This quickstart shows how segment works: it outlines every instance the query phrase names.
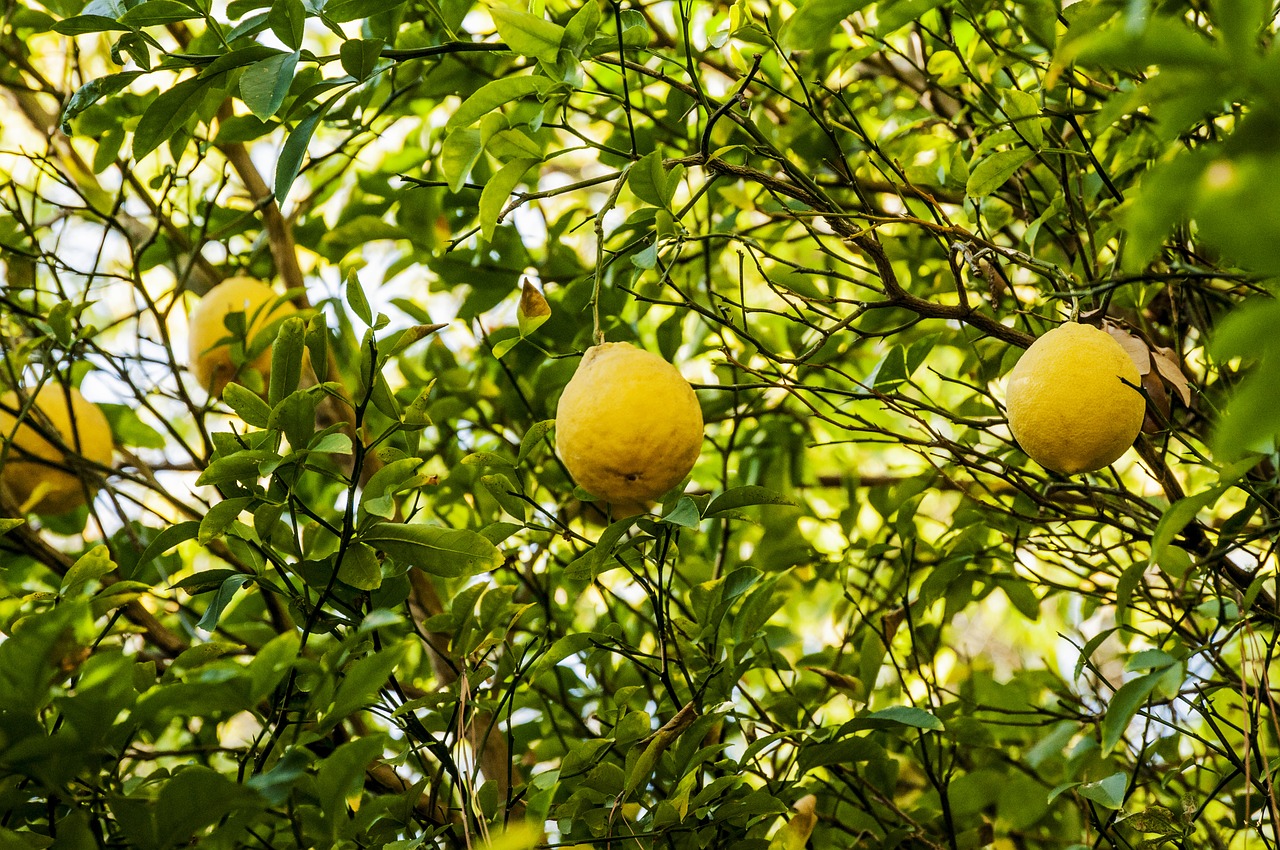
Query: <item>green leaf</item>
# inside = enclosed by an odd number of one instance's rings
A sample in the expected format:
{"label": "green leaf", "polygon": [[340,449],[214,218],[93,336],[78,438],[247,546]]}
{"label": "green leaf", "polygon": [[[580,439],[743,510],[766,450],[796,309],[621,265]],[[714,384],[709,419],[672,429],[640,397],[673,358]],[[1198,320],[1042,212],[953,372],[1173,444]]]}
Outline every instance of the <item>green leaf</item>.
{"label": "green leaf", "polygon": [[1078,793],[1087,799],[1094,801],[1107,808],[1118,809],[1123,805],[1125,792],[1128,780],[1125,773],[1115,773],[1100,781],[1089,783],[1079,786]]}
{"label": "green leaf", "polygon": [[446,130],[455,131],[469,127],[507,103],[534,94],[544,94],[556,85],[554,81],[544,77],[527,75],[500,78],[485,84],[470,95],[449,118],[446,124]]}
{"label": "green leaf", "polygon": [[313,371],[322,381],[327,373],[329,335],[324,313],[317,312],[308,319],[305,337],[305,341]]}
{"label": "green leaf", "polygon": [[1129,69],[1141,69],[1151,65],[1160,65],[1169,68],[1184,68],[1208,70],[1232,66],[1231,59],[1201,33],[1182,21],[1167,17],[1157,17],[1148,21],[1143,28],[1135,32],[1125,23],[1106,28],[1095,34],[1070,43],[1055,62],[1075,62]]}
{"label": "green leaf", "polygon": [[323,14],[329,20],[338,23],[348,22],[362,19],[391,12],[404,4],[406,0],[330,0],[323,5]]}
{"label": "green leaf", "polygon": [[233,382],[227,384],[222,393],[223,401],[247,424],[254,427],[264,429],[268,427],[271,408],[260,396],[237,383]]}
{"label": "green leaf", "polygon": [[227,777],[207,767],[189,764],[177,770],[169,780],[161,785],[155,808],[157,846],[163,848],[187,845],[190,838],[199,831],[214,824],[233,811],[260,808],[261,804],[256,794]]}
{"label": "green leaf", "polygon": [[91,33],[112,31],[133,32],[133,28],[119,22],[115,18],[98,15],[87,14],[74,16],[57,22],[52,27],[53,31],[65,35],[77,35]]}
{"label": "green leaf", "polygon": [[139,120],[134,132],[132,154],[135,159],[141,159],[177,133],[195,113],[203,101],[211,80],[203,77],[195,77],[183,81],[158,96],[147,108]]}
{"label": "green leaf", "polygon": [[1208,164],[1207,157],[1183,154],[1166,161],[1155,163],[1143,177],[1136,191],[1117,212],[1130,238],[1123,255],[1123,269],[1134,273],[1145,268],[1158,253],[1174,226],[1189,217],[1195,197],[1188,188],[1197,182]]}
{"label": "green leaf", "polygon": [[269,425],[271,429],[283,431],[291,446],[296,450],[304,448],[309,445],[316,428],[317,398],[308,390],[297,390],[288,395],[272,409]]}
{"label": "green leaf", "polygon": [[523,340],[522,336],[516,335],[498,341],[494,343],[492,350],[494,357],[500,360],[511,350]]}
{"label": "green leaf", "polygon": [[1125,826],[1144,833],[1154,833],[1173,836],[1180,835],[1183,829],[1176,816],[1171,810],[1158,806],[1153,806],[1119,821]]}
{"label": "green leaf", "polygon": [[25,519],[19,518],[0,518],[0,535],[3,535],[25,524]]}
{"label": "green leaf", "polygon": [[768,488],[754,485],[748,485],[729,489],[712,499],[705,509],[704,516],[709,518],[722,513],[756,505],[796,505],[795,501],[784,495]]}
{"label": "green leaf", "polygon": [[626,798],[641,786],[652,775],[661,757],[697,719],[698,713],[691,702],[685,706],[674,716],[648,738],[642,749],[638,746],[628,754],[626,776],[623,793]]}
{"label": "green leaf", "polygon": [[99,401],[98,405],[110,423],[112,433],[120,445],[153,449],[162,449],[166,447],[166,438],[154,428],[143,421],[135,407]]}
{"label": "green leaf", "polygon": [[1040,118],[1040,105],[1032,94],[1016,89],[1008,89],[1003,92],[1003,110],[1013,123],[1015,128],[1033,145],[1038,147],[1043,141],[1043,130]]}
{"label": "green leaf", "polygon": [[116,564],[111,558],[108,548],[102,544],[97,544],[87,551],[69,568],[62,581],[59,593],[63,598],[75,596],[90,582],[98,579],[116,569]]}
{"label": "green leaf", "polygon": [[533,15],[527,12],[502,6],[493,6],[489,10],[501,38],[514,52],[551,63],[556,62],[560,46],[565,34],[564,28],[542,17]]}
{"label": "green leaf", "polygon": [[450,190],[455,193],[462,190],[472,169],[483,151],[482,133],[477,129],[465,128],[457,128],[448,133],[442,145],[440,157],[441,170]]}
{"label": "green leaf", "polygon": [[317,453],[350,455],[354,449],[351,438],[345,433],[334,432],[318,436],[307,446],[308,450]]}
{"label": "green leaf", "polygon": [[295,51],[290,53],[283,53],[261,60],[246,69],[240,79],[239,86],[242,100],[255,116],[264,121],[275,115],[280,108],[292,83],[300,53]]}
{"label": "green leaf", "polygon": [[973,168],[966,184],[966,193],[969,197],[978,198],[990,194],[1003,185],[1015,172],[1036,155],[1035,151],[1025,148],[1017,148],[1009,150],[999,151],[986,157]]}
{"label": "green leaf", "polygon": [[194,19],[202,17],[201,13],[187,4],[171,0],[148,0],[126,11],[118,20],[131,28],[160,25]]}
{"label": "green leaf", "polygon": [[662,521],[672,525],[688,528],[696,528],[701,520],[697,505],[691,497],[682,496],[671,511],[662,517]]}
{"label": "green leaf", "polygon": [[214,539],[222,536],[239,515],[252,502],[252,497],[245,496],[227,499],[216,504],[210,508],[203,519],[199,521],[199,529],[195,539],[201,546],[206,545]]}
{"label": "green leaf", "polygon": [[69,136],[72,131],[70,124],[72,120],[101,99],[119,92],[144,73],[140,71],[129,71],[96,78],[77,89],[67,101],[60,118],[60,129]]}
{"label": "green leaf", "polygon": [[381,568],[375,551],[368,545],[356,542],[350,545],[344,553],[339,567],[338,576],[341,581],[360,590],[371,591],[381,586],[382,580]]}
{"label": "green leaf", "polygon": [[253,580],[253,576],[238,574],[226,578],[220,585],[217,591],[210,601],[203,615],[197,624],[197,628],[209,631],[215,630],[222,614],[233,599],[236,593],[246,584]]}
{"label": "green leaf", "polygon": [[404,524],[380,522],[359,535],[359,540],[387,553],[401,563],[443,577],[459,577],[497,568],[503,561],[502,553],[486,539],[473,531],[415,524]]}
{"label": "green leaf", "polygon": [[830,44],[832,37],[839,29],[842,21],[870,4],[873,0],[807,0],[783,26],[780,42],[784,50],[813,50],[825,48]]}
{"label": "green leaf", "polygon": [[309,144],[320,121],[337,100],[342,96],[343,92],[339,92],[312,110],[289,134],[283,146],[277,163],[274,184],[274,195],[278,204],[283,204],[293,183],[298,175]]}
{"label": "green leaf", "polygon": [[370,704],[404,657],[407,651],[407,644],[398,643],[363,658],[353,664],[344,674],[335,694],[333,704],[319,724],[321,728],[329,728],[356,711]]}
{"label": "green leaf", "polygon": [[305,747],[293,747],[286,751],[283,755],[269,771],[248,778],[245,782],[245,786],[255,791],[271,806],[279,806],[285,803],[294,785],[306,775],[314,757]]}
{"label": "green leaf", "polygon": [[529,504],[519,497],[520,490],[507,476],[499,473],[481,476],[481,483],[508,514],[523,523],[527,520]]}
{"label": "green leaf", "polygon": [[585,0],[582,6],[574,14],[565,28],[564,34],[560,47],[575,57],[580,58],[587,47],[595,37],[602,17],[600,3],[596,0]]}
{"label": "green leaf", "polygon": [[667,189],[667,174],[663,167],[663,161],[659,152],[654,151],[641,158],[629,171],[627,179],[628,188],[642,201],[664,209],[668,207],[671,196]]}
{"label": "green leaf", "polygon": [[889,0],[878,5],[876,10],[877,20],[873,32],[877,38],[884,38],[910,23],[920,20],[927,12],[943,4],[946,0]]}
{"label": "green leaf", "polygon": [[272,349],[268,401],[273,408],[298,388],[301,382],[302,369],[305,353],[304,339],[306,323],[302,317],[294,315],[287,318],[281,323]]}
{"label": "green leaf", "polygon": [[252,488],[263,475],[262,469],[265,465],[278,464],[280,457],[277,453],[268,449],[245,449],[231,452],[227,454],[216,454],[196,479],[197,486],[231,487],[241,491],[246,488]]}
{"label": "green leaf", "polygon": [[346,820],[347,799],[359,792],[364,782],[366,769],[381,755],[387,743],[386,737],[381,734],[373,734],[341,745],[322,761],[316,774],[315,785],[322,813],[333,820],[333,839],[340,837],[337,822]]}
{"label": "green leaf", "polygon": [[498,219],[513,191],[529,170],[540,163],[538,159],[520,158],[507,163],[492,177],[486,183],[481,195],[479,204],[480,220],[483,238],[492,243],[495,228],[498,224]]}
{"label": "green leaf", "polygon": [[530,426],[522,439],[517,458],[517,465],[522,465],[539,445],[549,445],[547,435],[554,425],[554,418],[537,422]]}
{"label": "green leaf", "polygon": [[137,575],[139,571],[148,566],[152,560],[166,553],[185,541],[196,538],[201,524],[201,520],[189,520],[165,528],[158,533],[142,551],[133,569],[132,575]]}
{"label": "green leaf", "polygon": [[1101,725],[1103,754],[1109,753],[1121,739],[1130,722],[1154,690],[1165,670],[1160,669],[1130,681],[1121,686],[1112,697]]}
{"label": "green leaf", "polygon": [[347,274],[344,293],[347,303],[352,309],[356,316],[367,326],[373,326],[374,320],[371,306],[360,282],[356,269],[352,268]]}
{"label": "green leaf", "polygon": [[376,69],[380,59],[381,51],[385,43],[383,39],[349,39],[340,46],[340,61],[343,68],[348,74],[357,80],[362,81],[370,77]]}
{"label": "green leaf", "polygon": [[205,77],[211,77],[223,74],[229,71],[251,65],[276,56],[285,55],[283,51],[255,43],[220,55],[202,69],[201,75]]}
{"label": "green leaf", "polygon": [[395,505],[392,495],[414,486],[426,479],[416,474],[423,464],[421,459],[411,457],[397,460],[387,464],[372,475],[364,487],[359,507],[359,511],[362,518],[367,515],[389,518],[395,515]]}
{"label": "green leaf", "polygon": [[182,589],[193,595],[205,593],[215,589],[223,583],[226,579],[241,574],[236,570],[225,568],[202,570],[169,585],[171,589]]}
{"label": "green leaf", "polygon": [[421,340],[438,331],[448,326],[442,323],[413,325],[405,329],[395,336],[384,340],[381,347],[385,350],[389,347],[388,357],[394,357]]}
{"label": "green leaf", "polygon": [[297,50],[301,48],[305,28],[306,10],[301,0],[273,0],[270,5],[267,20],[268,25],[272,32],[291,50]]}
{"label": "green leaf", "polygon": [[867,721],[882,721],[932,731],[941,731],[945,728],[940,720],[929,712],[922,709],[910,706],[895,706],[867,714],[854,722]]}
{"label": "green leaf", "polygon": [[625,534],[635,523],[633,516],[611,523],[601,534],[596,544],[566,567],[565,574],[566,578],[577,581],[592,581],[600,573],[613,554],[614,548]]}

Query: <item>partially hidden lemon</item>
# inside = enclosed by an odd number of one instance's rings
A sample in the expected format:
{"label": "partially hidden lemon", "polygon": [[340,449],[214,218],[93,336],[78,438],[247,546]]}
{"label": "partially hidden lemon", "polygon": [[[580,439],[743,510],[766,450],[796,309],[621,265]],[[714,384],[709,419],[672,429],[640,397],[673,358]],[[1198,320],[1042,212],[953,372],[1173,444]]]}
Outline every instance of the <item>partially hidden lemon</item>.
{"label": "partially hidden lemon", "polygon": [[1119,343],[1106,332],[1094,327],[1068,322],[1044,334],[1027,349],[1011,372],[1006,385],[1006,403],[1010,430],[1027,455],[1044,467],[1067,475],[1098,470],[1115,461],[1131,446],[1141,430],[1145,412],[1145,400],[1136,388],[1140,382],[1139,370]]}
{"label": "partially hidden lemon", "polygon": [[556,414],[556,449],[576,483],[590,494],[613,505],[615,517],[636,513],[682,481],[699,457],[703,436],[703,417],[694,390],[673,365],[655,355],[625,343],[605,343],[588,349],[560,398]]}
{"label": "partially hidden lemon", "polygon": [[[0,396],[0,450],[4,458],[0,470],[0,488],[21,510],[47,514],[63,514],[86,503],[87,495],[94,487],[95,476],[82,477],[73,471],[81,458],[96,465],[109,466],[112,460],[113,444],[110,426],[103,412],[74,389],[67,390],[58,384],[46,383],[36,392],[30,409],[20,424],[14,413],[23,407],[19,396],[12,391]],[[44,434],[57,437],[52,442]]]}
{"label": "partially hidden lemon", "polygon": [[[192,310],[188,319],[190,366],[201,387],[212,396],[218,397],[227,384],[237,375],[237,367],[233,361],[226,318],[230,313],[241,312],[245,313],[246,338],[242,341],[247,348],[257,335],[271,324],[296,312],[296,308],[287,301],[278,303],[279,295],[267,283],[248,277],[232,277],[218,284],[206,293]],[[272,352],[268,346],[240,368],[258,371],[265,380],[269,374]]]}

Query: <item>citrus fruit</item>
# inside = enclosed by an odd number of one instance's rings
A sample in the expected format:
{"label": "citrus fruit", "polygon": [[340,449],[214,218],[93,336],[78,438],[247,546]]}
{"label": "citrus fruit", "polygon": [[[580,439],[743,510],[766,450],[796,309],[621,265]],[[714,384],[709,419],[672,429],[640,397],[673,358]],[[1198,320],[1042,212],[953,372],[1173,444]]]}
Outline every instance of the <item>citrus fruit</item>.
{"label": "citrus fruit", "polygon": [[[190,360],[191,368],[201,386],[212,396],[220,396],[223,389],[237,375],[238,369],[232,357],[231,334],[225,322],[227,315],[236,312],[244,312],[247,336],[241,341],[247,349],[257,335],[271,324],[296,312],[296,308],[286,301],[277,303],[279,296],[267,283],[248,277],[232,277],[220,283],[208,291],[191,311],[188,322]],[[269,374],[272,350],[268,347],[243,364],[239,369],[252,369],[260,373],[265,380]]]}
{"label": "citrus fruit", "polygon": [[1011,372],[1006,385],[1006,404],[1010,429],[1025,453],[1044,467],[1067,475],[1098,470],[1115,461],[1131,446],[1141,430],[1145,412],[1145,400],[1136,388],[1140,382],[1139,370],[1122,347],[1108,332],[1069,321],[1043,335],[1028,348]]}
{"label": "citrus fruit", "polygon": [[592,495],[633,514],[681,482],[692,468],[702,448],[703,417],[693,388],[674,366],[657,356],[626,343],[604,343],[588,349],[559,400],[556,416],[556,450],[577,484]]}
{"label": "citrus fruit", "polygon": [[0,452],[4,453],[0,473],[0,490],[24,511],[59,515],[85,504],[88,492],[94,485],[95,476],[82,477],[74,471],[75,455],[100,466],[108,466],[112,460],[113,444],[109,423],[100,409],[74,389],[67,390],[55,383],[46,383],[36,393],[30,409],[19,425],[16,413],[24,404],[17,393],[9,392],[0,397]]}

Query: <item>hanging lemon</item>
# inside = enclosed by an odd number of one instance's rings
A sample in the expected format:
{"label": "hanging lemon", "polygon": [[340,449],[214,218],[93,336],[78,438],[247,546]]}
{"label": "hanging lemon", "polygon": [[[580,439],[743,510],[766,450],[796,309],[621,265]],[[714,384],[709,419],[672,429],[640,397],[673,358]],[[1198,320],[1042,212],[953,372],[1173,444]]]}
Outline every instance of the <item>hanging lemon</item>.
{"label": "hanging lemon", "polygon": [[1139,370],[1122,347],[1108,332],[1069,321],[1043,335],[1028,348],[1011,372],[1006,385],[1006,405],[1011,432],[1028,456],[1049,469],[1068,475],[1098,470],[1115,461],[1131,446],[1141,430],[1145,412],[1145,400],[1136,388],[1140,382]]}
{"label": "hanging lemon", "polygon": [[[292,304],[286,302],[276,303],[280,297],[267,283],[248,277],[232,277],[211,288],[190,312],[189,335],[190,367],[201,387],[216,398],[237,373],[237,367],[233,360],[225,318],[234,311],[245,313],[246,338],[240,341],[247,347],[259,333],[271,324],[296,312]],[[264,382],[268,378],[271,362],[271,351],[269,347],[239,368],[255,370],[263,376]]]}
{"label": "hanging lemon", "polygon": [[630,513],[662,495],[685,479],[699,456],[703,435],[703,417],[694,390],[674,366],[659,357],[626,343],[606,343],[589,348],[560,398],[556,416],[556,450],[576,482],[587,492]]}
{"label": "hanging lemon", "polygon": [[102,411],[78,392],[50,382],[43,385],[36,393],[27,415],[20,424],[12,411],[20,410],[23,402],[15,392],[9,392],[0,397],[0,446],[4,459],[0,469],[0,488],[21,510],[47,514],[61,514],[83,505],[94,486],[94,477],[83,477],[73,470],[78,458],[102,466],[110,465],[113,453],[113,441],[109,423]]}

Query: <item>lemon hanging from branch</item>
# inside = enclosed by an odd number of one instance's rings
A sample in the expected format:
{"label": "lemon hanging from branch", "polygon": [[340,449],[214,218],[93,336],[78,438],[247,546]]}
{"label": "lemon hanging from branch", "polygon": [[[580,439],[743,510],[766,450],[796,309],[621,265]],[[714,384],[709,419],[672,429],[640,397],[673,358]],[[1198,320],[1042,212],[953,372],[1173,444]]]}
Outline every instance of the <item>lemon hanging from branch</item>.
{"label": "lemon hanging from branch", "polygon": [[113,454],[113,438],[107,418],[96,405],[86,400],[78,391],[49,382],[40,387],[21,423],[15,415],[24,406],[17,393],[9,392],[0,397],[0,489],[20,510],[46,514],[62,514],[84,505],[91,491],[96,488],[97,478],[86,469],[87,465],[110,466]]}
{"label": "lemon hanging from branch", "polygon": [[1141,380],[1138,368],[1112,335],[1091,326],[1068,322],[1044,334],[1027,349],[1011,372],[1006,385],[1006,402],[1010,431],[1026,453],[1044,467],[1068,475],[1098,470],[1115,461],[1131,446],[1141,430],[1145,412],[1145,400],[1137,388]]}
{"label": "lemon hanging from branch", "polygon": [[699,455],[703,436],[703,417],[694,390],[673,365],[655,355],[625,343],[603,343],[588,349],[559,401],[556,417],[556,450],[576,482],[595,497],[635,513],[634,507],[650,503],[681,482],[691,470]]}
{"label": "lemon hanging from branch", "polygon": [[[249,351],[255,338],[273,324],[297,312],[296,307],[284,300],[266,283],[249,277],[232,277],[212,288],[191,311],[189,321],[190,366],[201,387],[213,397],[218,397],[229,382],[243,371],[252,370],[261,374],[265,383],[269,374],[272,354],[269,345],[260,351]],[[243,311],[245,334],[241,342],[245,350],[245,362],[240,366],[233,360],[231,333],[225,322],[227,315]]]}

